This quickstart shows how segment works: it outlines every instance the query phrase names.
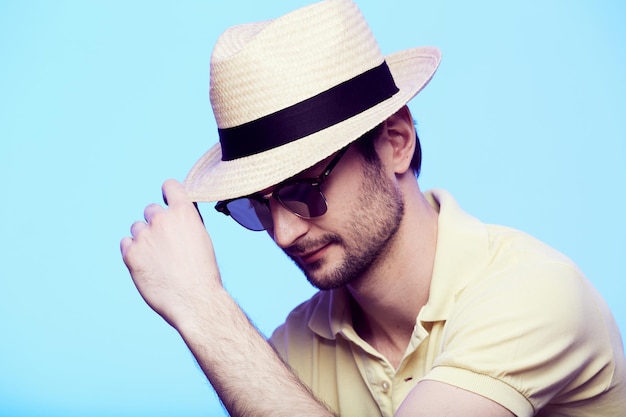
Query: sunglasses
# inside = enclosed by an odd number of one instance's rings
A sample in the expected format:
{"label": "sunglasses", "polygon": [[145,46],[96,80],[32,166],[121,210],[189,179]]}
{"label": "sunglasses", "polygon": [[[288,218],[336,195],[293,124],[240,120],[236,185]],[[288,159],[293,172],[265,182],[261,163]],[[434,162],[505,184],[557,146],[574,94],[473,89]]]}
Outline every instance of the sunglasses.
{"label": "sunglasses", "polygon": [[348,149],[348,145],[337,153],[318,177],[314,178],[299,178],[285,181],[277,186],[269,196],[255,194],[234,199],[221,201],[216,204],[215,209],[219,212],[231,217],[242,226],[253,231],[260,231],[273,228],[273,221],[270,209],[269,198],[274,198],[286,209],[297,216],[306,219],[310,219],[324,215],[327,211],[327,202],[321,188],[323,183]]}

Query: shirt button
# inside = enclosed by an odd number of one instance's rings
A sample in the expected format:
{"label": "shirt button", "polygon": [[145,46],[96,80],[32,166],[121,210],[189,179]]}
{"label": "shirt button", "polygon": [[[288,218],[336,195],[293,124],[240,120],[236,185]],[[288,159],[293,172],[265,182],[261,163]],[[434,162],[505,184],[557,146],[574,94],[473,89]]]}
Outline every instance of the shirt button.
{"label": "shirt button", "polygon": [[387,392],[389,390],[390,386],[390,384],[386,381],[385,380],[382,384],[382,388],[383,392]]}

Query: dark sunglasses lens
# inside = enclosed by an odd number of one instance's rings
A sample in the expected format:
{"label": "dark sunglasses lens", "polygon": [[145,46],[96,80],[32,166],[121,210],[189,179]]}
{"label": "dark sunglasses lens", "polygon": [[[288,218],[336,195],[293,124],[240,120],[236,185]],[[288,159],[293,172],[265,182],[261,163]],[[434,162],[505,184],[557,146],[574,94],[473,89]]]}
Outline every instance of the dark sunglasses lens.
{"label": "dark sunglasses lens", "polygon": [[294,213],[305,218],[311,218],[320,216],[326,213],[327,207],[326,201],[320,190],[316,187],[309,183],[298,183],[285,186],[280,189],[277,194],[278,199],[282,205]]}
{"label": "dark sunglasses lens", "polygon": [[253,231],[261,231],[272,227],[272,217],[268,206],[262,202],[254,199],[246,198],[241,198],[229,202],[227,205],[231,217],[241,225]]}

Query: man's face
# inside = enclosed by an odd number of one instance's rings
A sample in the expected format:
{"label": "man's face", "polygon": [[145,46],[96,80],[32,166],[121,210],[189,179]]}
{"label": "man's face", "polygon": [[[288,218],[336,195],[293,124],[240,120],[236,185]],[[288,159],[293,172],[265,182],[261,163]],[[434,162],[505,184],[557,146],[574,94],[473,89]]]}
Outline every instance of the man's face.
{"label": "man's face", "polygon": [[[366,162],[353,145],[338,165],[323,190],[328,202],[328,212],[319,218],[309,219],[302,219],[288,212],[278,204],[271,204],[275,227],[268,231],[277,243],[284,251],[302,270],[311,284],[320,289],[326,290],[346,285],[362,276],[386,250],[397,231],[404,212],[404,205],[402,196],[396,185],[385,173],[380,161]],[[311,169],[311,174],[317,174],[317,166]]]}

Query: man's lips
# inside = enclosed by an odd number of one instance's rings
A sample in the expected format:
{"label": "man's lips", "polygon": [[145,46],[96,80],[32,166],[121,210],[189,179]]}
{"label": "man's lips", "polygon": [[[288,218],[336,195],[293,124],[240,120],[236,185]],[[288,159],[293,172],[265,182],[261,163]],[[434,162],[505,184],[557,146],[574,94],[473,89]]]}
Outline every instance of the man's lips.
{"label": "man's lips", "polygon": [[327,250],[333,245],[337,244],[341,245],[341,238],[329,234],[317,239],[313,239],[299,242],[289,247],[284,249],[284,252],[296,262],[302,265],[311,264],[320,260],[327,254]]}
{"label": "man's lips", "polygon": [[328,244],[327,244],[317,249],[298,255],[294,255],[304,264],[310,264],[319,261],[324,255],[329,246]]}

